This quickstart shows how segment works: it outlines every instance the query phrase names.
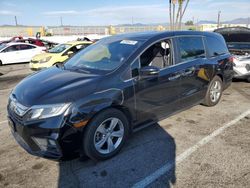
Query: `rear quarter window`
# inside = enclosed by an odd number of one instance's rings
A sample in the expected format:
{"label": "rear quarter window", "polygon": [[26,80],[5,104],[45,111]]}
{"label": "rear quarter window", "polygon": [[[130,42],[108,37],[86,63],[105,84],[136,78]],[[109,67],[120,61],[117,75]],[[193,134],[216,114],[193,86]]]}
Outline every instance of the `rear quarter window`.
{"label": "rear quarter window", "polygon": [[28,45],[20,45],[19,48],[21,50],[27,50],[35,48],[34,46]]}
{"label": "rear quarter window", "polygon": [[179,37],[177,38],[179,54],[180,58],[179,63],[181,62],[193,60],[201,57],[205,57],[205,49],[202,37],[198,36],[191,37],[187,36],[188,37]]}
{"label": "rear quarter window", "polygon": [[215,37],[207,36],[206,38],[208,50],[208,56],[210,57],[214,57],[228,53],[229,53],[228,50],[227,46],[224,40],[221,39],[221,40]]}

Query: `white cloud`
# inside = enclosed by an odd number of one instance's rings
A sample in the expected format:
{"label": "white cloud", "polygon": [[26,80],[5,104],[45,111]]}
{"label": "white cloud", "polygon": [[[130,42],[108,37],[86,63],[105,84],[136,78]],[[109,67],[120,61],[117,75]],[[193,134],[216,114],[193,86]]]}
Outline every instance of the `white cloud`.
{"label": "white cloud", "polygon": [[201,0],[203,1],[197,0],[190,0],[190,4],[189,5],[186,13],[184,17],[184,21],[187,20],[191,20],[193,16],[196,22],[197,18],[199,20],[207,20],[216,21],[217,19],[218,11],[221,11],[221,20],[224,21],[228,21],[232,20],[236,18],[241,18],[239,17],[245,18],[250,16],[249,11],[250,2],[242,1],[227,1],[223,0],[219,1],[209,0]]}
{"label": "white cloud", "polygon": [[168,6],[163,4],[158,4],[156,5],[148,5],[120,6],[109,6],[93,9],[83,12],[84,15],[90,18],[94,19],[100,19],[96,21],[101,21],[105,24],[110,24],[106,22],[112,22],[112,24],[123,23],[130,23],[133,16],[134,22],[150,23],[159,22],[167,22],[168,12]]}
{"label": "white cloud", "polygon": [[5,1],[4,2],[3,0],[2,5],[10,7],[16,7],[17,5],[11,2]]}
{"label": "white cloud", "polygon": [[0,10],[0,15],[7,15],[5,16],[12,15],[17,15],[21,14],[20,12],[5,10]]}
{"label": "white cloud", "polygon": [[51,16],[64,15],[75,15],[80,14],[80,12],[73,10],[65,10],[61,11],[51,11],[43,12],[42,14]]}
{"label": "white cloud", "polygon": [[[137,5],[115,6],[105,6],[87,10],[86,11],[72,10],[46,11],[41,14],[51,16],[64,16],[66,21],[68,16],[75,16],[76,20],[82,20],[81,23],[85,25],[103,25],[118,24],[131,23],[133,18],[133,23],[164,23],[169,22],[168,0],[161,4],[143,5]],[[192,20],[194,16],[195,21],[200,20],[209,20],[216,21],[218,11],[221,10],[221,17],[222,21],[226,21],[241,17],[248,17],[248,11],[247,11],[249,3],[245,2],[231,2],[225,1],[203,0],[191,0],[183,20],[184,22],[188,20]],[[234,12],[232,15],[232,10]],[[237,11],[234,10],[237,9]]]}

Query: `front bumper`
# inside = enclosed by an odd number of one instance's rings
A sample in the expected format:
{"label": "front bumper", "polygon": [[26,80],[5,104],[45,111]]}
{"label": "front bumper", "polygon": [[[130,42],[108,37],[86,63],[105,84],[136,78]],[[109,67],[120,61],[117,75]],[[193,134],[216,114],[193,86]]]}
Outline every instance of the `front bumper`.
{"label": "front bumper", "polygon": [[234,67],[234,78],[242,79],[246,79],[250,78],[250,64],[242,64],[244,65],[239,65]]}
{"label": "front bumper", "polygon": [[23,121],[19,118],[12,111],[8,110],[9,125],[11,129],[12,134],[19,145],[23,148],[29,153],[33,155],[49,159],[56,160],[64,160],[71,159],[76,157],[80,155],[81,145],[82,141],[81,136],[82,135],[80,131],[70,125],[67,124],[64,118],[60,116],[32,122],[28,123]]}
{"label": "front bumper", "polygon": [[235,71],[234,78],[239,79],[246,79],[250,78],[250,72],[245,74],[237,74]]}
{"label": "front bumper", "polygon": [[33,71],[37,71],[48,68],[49,67],[51,67],[46,64],[48,63],[45,63],[41,65],[42,64],[35,62],[37,63],[33,63],[32,60],[29,65],[30,69]]}

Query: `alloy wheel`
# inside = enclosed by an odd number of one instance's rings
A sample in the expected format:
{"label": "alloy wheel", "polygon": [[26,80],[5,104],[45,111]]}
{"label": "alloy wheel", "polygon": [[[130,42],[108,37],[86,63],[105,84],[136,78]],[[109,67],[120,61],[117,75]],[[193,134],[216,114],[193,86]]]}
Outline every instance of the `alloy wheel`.
{"label": "alloy wheel", "polygon": [[210,90],[210,98],[213,103],[217,102],[220,98],[221,94],[221,83],[218,81],[214,81],[214,82],[211,87]]}
{"label": "alloy wheel", "polygon": [[117,118],[113,117],[112,117],[103,121],[98,127],[95,132],[94,137],[94,144],[95,148],[99,153],[104,154],[108,154],[112,152],[118,148],[122,141],[124,136],[124,126],[121,120]]}

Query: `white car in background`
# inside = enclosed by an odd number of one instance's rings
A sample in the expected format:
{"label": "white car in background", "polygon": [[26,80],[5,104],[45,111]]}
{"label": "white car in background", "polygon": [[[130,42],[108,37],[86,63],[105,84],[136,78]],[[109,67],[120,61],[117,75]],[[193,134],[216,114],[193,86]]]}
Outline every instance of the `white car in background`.
{"label": "white car in background", "polygon": [[0,65],[16,63],[31,62],[29,61],[33,58],[32,57],[45,51],[46,49],[46,47],[41,47],[34,45],[26,43],[22,43],[18,42],[19,43],[12,42],[11,43],[3,44],[0,45]]}
{"label": "white car in background", "polygon": [[234,78],[245,79],[249,82],[250,82],[250,30],[249,28],[241,27],[229,27],[227,28],[221,28],[214,31],[215,32],[222,34],[225,39],[226,42],[230,53],[234,55],[234,61],[233,59],[234,65]]}
{"label": "white car in background", "polygon": [[[234,65],[234,78],[242,79],[246,79],[249,83],[250,81],[250,42],[229,42],[228,45],[229,50],[234,56],[234,61],[233,59]],[[250,35],[249,36],[250,38]]]}

